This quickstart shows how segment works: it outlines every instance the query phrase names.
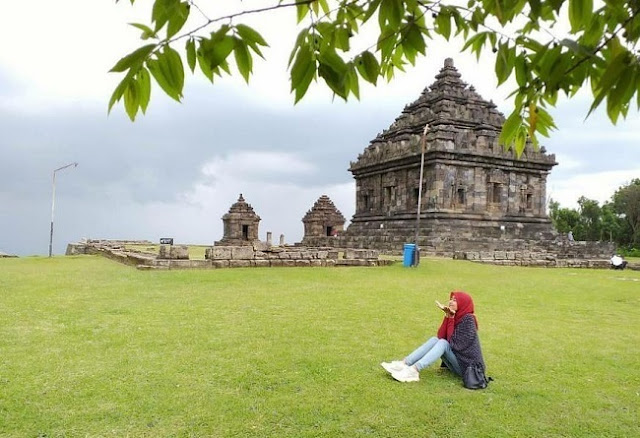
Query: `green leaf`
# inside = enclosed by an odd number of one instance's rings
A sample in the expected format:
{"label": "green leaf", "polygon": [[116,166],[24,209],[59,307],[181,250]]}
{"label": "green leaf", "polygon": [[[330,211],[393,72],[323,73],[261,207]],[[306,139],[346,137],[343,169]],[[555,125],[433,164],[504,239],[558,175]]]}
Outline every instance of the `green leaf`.
{"label": "green leaf", "polygon": [[163,53],[156,53],[157,59],[151,59],[147,61],[147,67],[156,81],[165,92],[169,96],[178,101],[181,99],[184,82],[184,68],[179,54],[169,46],[165,46]]}
{"label": "green leaf", "polygon": [[542,8],[541,5],[541,0],[529,0],[530,12],[529,17],[530,17],[532,21],[537,21],[537,20],[540,16]]}
{"label": "green leaf", "polygon": [[180,2],[174,6],[170,15],[168,19],[167,34],[167,39],[169,39],[179,32],[182,28],[189,17],[190,7],[189,3],[185,2]]}
{"label": "green leaf", "polygon": [[520,108],[515,108],[514,110],[504,123],[499,137],[499,144],[506,146],[510,146],[513,142],[516,135],[522,124],[522,118],[520,112]]}
{"label": "green leaf", "polygon": [[186,43],[186,48],[185,46],[186,51],[187,61],[189,67],[192,73],[195,71],[196,63],[196,53],[195,42],[193,38],[189,38],[189,39]]}
{"label": "green leaf", "polygon": [[318,0],[318,2],[324,14],[329,14],[330,12],[330,8],[327,2],[327,0]]}
{"label": "green leaf", "polygon": [[150,75],[148,69],[144,68],[141,68],[136,77],[137,82],[138,86],[139,96],[139,101],[140,107],[144,115],[148,106],[150,100],[151,86]]}
{"label": "green leaf", "polygon": [[630,55],[628,52],[622,52],[615,57],[608,66],[602,75],[597,83],[597,88],[606,92],[616,83],[622,71],[626,68],[628,68],[626,61]]}
{"label": "green leaf", "polygon": [[236,30],[239,35],[247,44],[252,45],[254,44],[268,47],[267,43],[264,39],[257,31],[250,27],[246,25],[242,24],[238,24],[234,26]]}
{"label": "green leaf", "polygon": [[403,36],[403,47],[407,44],[411,47],[416,51],[424,55],[426,49],[426,45],[424,41],[422,33],[419,28],[414,22],[405,28],[405,32]]}
{"label": "green leaf", "polygon": [[528,109],[529,117],[528,124],[529,122],[528,133],[530,137],[534,137],[537,127],[538,119],[538,115],[537,106],[535,102],[531,102]]}
{"label": "green leaf", "polygon": [[447,9],[441,8],[441,12],[437,15],[436,20],[437,29],[438,33],[442,35],[446,40],[449,40],[451,33],[451,17]]}
{"label": "green leaf", "polygon": [[378,77],[380,73],[380,66],[375,56],[369,51],[365,51],[358,56],[355,61],[357,69],[361,76],[367,81],[375,85],[376,85]]}
{"label": "green leaf", "polygon": [[131,81],[125,91],[123,96],[124,98],[124,104],[125,110],[131,121],[134,121],[139,107],[139,96],[138,85],[137,81]]}
{"label": "green leaf", "polygon": [[379,12],[379,20],[380,28],[383,28],[388,21],[389,26],[397,29],[400,25],[402,17],[404,13],[404,3],[400,0],[382,0],[380,5]]}
{"label": "green leaf", "polygon": [[515,137],[514,146],[514,151],[517,157],[520,157],[524,151],[526,146],[526,142],[527,136],[526,131],[522,125],[518,130],[518,131]]}
{"label": "green leaf", "polygon": [[378,9],[380,7],[381,1],[382,0],[374,0],[368,3],[368,7],[365,13],[362,17],[362,23],[364,23],[368,21]]}
{"label": "green leaf", "polygon": [[320,62],[318,69],[318,75],[324,79],[326,84],[330,87],[335,94],[346,100],[348,92],[346,85],[346,71],[340,72],[336,71],[328,64]]}
{"label": "green leaf", "polygon": [[109,72],[123,72],[128,69],[141,65],[149,55],[157,46],[156,44],[150,44],[141,47],[132,52],[119,60]]}
{"label": "green leaf", "polygon": [[294,62],[291,68],[291,72],[290,76],[291,82],[291,91],[296,90],[300,87],[300,85],[307,76],[309,70],[315,70],[315,62],[313,58],[313,51],[309,45],[302,45],[298,51]]}
{"label": "green leaf", "polygon": [[628,67],[622,71],[614,89],[612,89],[608,96],[607,103],[607,110],[613,123],[616,124],[617,120],[617,111],[623,110],[628,104],[636,88],[636,73],[632,68]]}
{"label": "green leaf", "polygon": [[309,13],[310,9],[308,2],[303,4],[298,4],[296,5],[297,15],[297,23],[300,23],[306,16]]}
{"label": "green leaf", "polygon": [[416,49],[409,45],[404,45],[404,44],[400,47],[402,47],[404,54],[405,58],[408,60],[411,65],[415,65],[416,56],[418,52],[417,51]]}
{"label": "green leaf", "polygon": [[[295,90],[295,103],[299,102],[306,93],[309,87],[311,82],[314,78],[316,73],[316,63],[313,59],[313,55],[308,48],[309,52],[308,62],[303,60],[299,67],[301,70],[299,71],[297,80],[293,81],[293,69],[292,72],[292,91]],[[301,55],[306,58],[308,55]]]}
{"label": "green leaf", "polygon": [[589,117],[592,112],[596,109],[608,94],[610,89],[616,84],[622,71],[627,68],[626,61],[629,54],[626,52],[620,52],[610,63],[597,82],[592,84],[594,91],[595,98],[589,110],[585,119]]}
{"label": "green leaf", "polygon": [[549,137],[549,130],[553,130],[557,129],[557,128],[551,116],[545,109],[540,106],[536,106],[535,110],[537,114],[537,123],[536,127],[537,131],[546,137]]}
{"label": "green leaf", "polygon": [[300,32],[297,37],[290,55],[287,65],[287,67],[290,67],[298,51],[301,46],[307,43],[307,38],[309,30],[308,28],[303,28]]}
{"label": "green leaf", "polygon": [[174,87],[178,92],[179,96],[182,97],[182,92],[184,84],[184,67],[180,56],[177,51],[173,49],[169,46],[165,46],[164,53],[166,54],[168,62],[168,67],[171,74],[171,79]]}
{"label": "green leaf", "polygon": [[502,84],[507,80],[511,73],[513,69],[514,65],[514,61],[512,58],[509,47],[507,43],[503,43],[499,45],[499,46],[495,64],[495,68],[496,76],[498,80],[498,85]]}
{"label": "green leaf", "polygon": [[611,98],[610,97],[607,101],[607,114],[612,123],[615,125],[619,116],[621,107],[615,104]]}
{"label": "green leaf", "polygon": [[156,38],[157,34],[152,29],[147,26],[143,24],[137,23],[130,23],[128,24],[132,26],[139,29],[143,32],[140,39],[145,40],[151,38]]}
{"label": "green leaf", "polygon": [[574,33],[584,29],[589,22],[591,18],[593,7],[593,0],[569,0],[569,4],[568,13],[571,26],[571,32]]}
{"label": "green leaf", "polygon": [[225,72],[229,75],[231,75],[231,71],[229,66],[228,61],[224,60],[214,71],[214,73],[219,74],[217,75],[222,76],[221,72],[219,71],[221,70]]}
{"label": "green leaf", "polygon": [[244,41],[238,38],[234,38],[234,55],[237,67],[239,71],[247,83],[249,82],[249,77],[252,71],[252,58],[247,46]]}
{"label": "green leaf", "polygon": [[482,50],[486,41],[489,32],[480,32],[468,39],[463,47],[462,51],[466,50],[467,48],[471,47],[471,52],[476,54],[477,59],[479,60],[481,55]]}
{"label": "green leaf", "polygon": [[523,87],[527,84],[528,80],[528,71],[526,63],[526,56],[527,55],[523,54],[515,58],[515,72],[516,80],[519,86]]}
{"label": "green leaf", "polygon": [[119,101],[122,97],[125,91],[129,86],[129,84],[134,78],[135,73],[130,70],[127,74],[117,86],[114,90],[110,99],[108,106],[108,112],[109,114],[114,104]]}
{"label": "green leaf", "polygon": [[360,99],[359,84],[359,78],[356,72],[355,65],[351,64],[347,74],[347,78],[349,83],[349,88],[358,101]]}
{"label": "green leaf", "polygon": [[486,32],[480,32],[475,34],[471,37],[472,38],[467,39],[461,50],[462,51],[464,51],[470,47],[474,47],[473,46],[476,42],[478,40],[482,39],[484,43],[484,38],[486,38]]}
{"label": "green leaf", "polygon": [[350,47],[350,32],[347,28],[343,27],[337,27],[334,34],[335,40],[335,44],[337,48],[343,51],[349,51]]}
{"label": "green leaf", "polygon": [[318,33],[323,37],[327,39],[333,38],[336,30],[336,24],[324,21],[316,23],[315,28]]}
{"label": "green leaf", "polygon": [[395,68],[403,72],[405,71],[403,66],[407,63],[404,62],[404,53],[402,47],[403,46],[399,46],[391,58],[391,62],[390,65],[392,72],[394,67]]}
{"label": "green leaf", "polygon": [[179,0],[155,0],[152,10],[152,21],[155,22],[155,30],[156,32],[162,28],[167,22],[171,17],[174,11],[178,6],[180,2]]}
{"label": "green leaf", "polygon": [[207,77],[213,84],[213,72],[209,65],[209,61],[203,56],[202,55],[200,50],[199,49],[196,53],[197,60],[201,70],[204,76]]}
{"label": "green leaf", "polygon": [[391,56],[396,44],[398,34],[395,29],[390,26],[383,29],[378,38],[377,45],[377,50],[380,51],[382,61],[387,60]]}
{"label": "green leaf", "polygon": [[202,55],[209,63],[210,70],[213,70],[221,64],[228,57],[235,47],[235,40],[233,36],[224,34],[225,35],[216,35],[210,40],[204,40],[201,49]]}
{"label": "green leaf", "polygon": [[582,37],[582,42],[585,46],[590,47],[595,47],[599,43],[603,36],[604,32],[604,20],[602,16],[598,14],[594,14],[589,21],[589,25],[586,29]]}

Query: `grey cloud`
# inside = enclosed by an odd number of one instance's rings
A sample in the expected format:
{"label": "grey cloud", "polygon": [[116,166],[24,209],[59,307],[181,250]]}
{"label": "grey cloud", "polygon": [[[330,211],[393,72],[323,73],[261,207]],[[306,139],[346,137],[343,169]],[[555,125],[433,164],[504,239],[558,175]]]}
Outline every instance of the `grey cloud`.
{"label": "grey cloud", "polygon": [[[31,196],[41,191],[40,187],[50,176],[51,170],[68,162],[81,162],[76,178],[84,181],[68,190],[79,196],[94,197],[105,184],[122,185],[138,200],[154,200],[172,198],[192,185],[197,178],[200,166],[213,157],[242,150],[291,152],[315,164],[322,174],[287,175],[289,183],[309,183],[321,176],[327,183],[349,181],[351,177],[347,170],[350,160],[354,160],[379,129],[378,120],[391,120],[387,112],[356,105],[328,105],[300,111],[293,107],[283,111],[266,111],[226,95],[222,89],[181,105],[168,103],[150,109],[150,113],[131,124],[118,110],[107,118],[103,108],[68,109],[54,114],[42,113],[20,116],[0,113],[0,130],[3,134],[0,146],[4,158],[0,164],[0,187],[12,186],[12,191]],[[221,100],[232,104],[226,106],[213,104]]]}
{"label": "grey cloud", "polygon": [[[102,237],[154,238],[162,229],[161,221],[144,221],[145,207],[155,202],[170,203],[174,217],[180,217],[178,205],[186,205],[183,195],[202,179],[201,167],[209,161],[243,151],[286,152],[313,166],[313,172],[260,173],[261,182],[284,186],[312,187],[352,182],[348,166],[382,127],[388,126],[400,110],[393,108],[375,108],[360,104],[335,104],[277,109],[260,107],[221,88],[214,88],[187,97],[185,103],[181,105],[158,98],[147,114],[131,124],[118,107],[108,118],[105,107],[94,105],[18,114],[0,109],[0,199],[7,208],[0,216],[0,249],[21,254],[46,253],[51,201],[51,178],[53,169],[74,161],[80,162],[78,167],[57,174],[55,252],[63,252],[65,243],[83,236]],[[321,194],[312,190],[307,201],[299,200],[298,210],[305,212]],[[212,222],[219,226],[219,215],[231,205],[218,206]],[[266,219],[266,223],[282,223],[276,216]],[[296,216],[293,221],[296,233],[300,219]],[[270,203],[276,198],[271,197],[260,202]],[[240,193],[242,187],[229,189]],[[221,236],[208,236],[212,240]]]}
{"label": "grey cloud", "polygon": [[[204,179],[201,170],[206,163],[244,151],[282,152],[295,155],[298,160],[312,165],[314,170],[306,172],[262,172],[248,177],[253,183],[283,187],[295,186],[312,189],[296,193],[296,211],[280,212],[278,193],[246,196],[257,206],[264,205],[264,221],[276,234],[278,225],[287,223],[289,236],[297,234],[301,216],[322,193],[315,193],[317,188],[353,182],[348,166],[379,132],[390,125],[406,103],[416,99],[425,84],[417,84],[415,94],[409,98],[398,97],[397,102],[383,103],[374,99],[364,102],[309,104],[273,109],[220,87],[188,89],[184,104],[178,104],[156,95],[147,115],[131,124],[119,107],[107,118],[105,105],[85,105],[80,107],[18,114],[0,110],[0,249],[23,254],[46,252],[50,211],[52,170],[69,162],[79,161],[79,168],[65,170],[58,179],[56,252],[60,253],[68,241],[84,237],[122,237],[154,239],[164,232],[178,233],[181,228],[194,228],[193,235],[183,231],[184,239],[202,235],[199,243],[218,239],[219,218],[235,199],[210,199],[216,206],[204,213],[197,204],[190,205],[183,196]],[[609,144],[602,142],[604,132],[634,131],[638,117],[614,128],[600,115],[583,125],[584,106],[561,104],[554,113],[560,130],[542,142],[548,150],[585,163],[583,168],[553,170],[552,177],[558,179],[573,174],[614,168],[625,169],[640,163],[640,150],[633,138]],[[244,187],[225,187],[225,196],[236,196]],[[216,180],[221,185],[242,184],[242,177],[232,181]],[[189,209],[190,214],[208,216],[184,219],[182,209]],[[338,206],[348,215],[352,202]],[[241,163],[232,172],[244,172]],[[579,135],[577,142],[571,135]]]}
{"label": "grey cloud", "polygon": [[21,94],[24,87],[14,78],[6,72],[0,67],[0,97],[12,97]]}
{"label": "grey cloud", "polygon": [[605,108],[599,108],[589,118],[585,120],[589,105],[585,100],[577,99],[573,101],[564,101],[551,111],[558,129],[552,132],[549,139],[541,139],[549,153],[555,153],[579,162],[580,166],[572,167],[562,166],[562,162],[553,172],[567,177],[579,174],[598,172],[612,169],[621,170],[637,168],[640,161],[640,148],[638,144],[640,137],[640,126],[637,113],[632,112],[627,120],[621,120],[614,126],[607,117]]}

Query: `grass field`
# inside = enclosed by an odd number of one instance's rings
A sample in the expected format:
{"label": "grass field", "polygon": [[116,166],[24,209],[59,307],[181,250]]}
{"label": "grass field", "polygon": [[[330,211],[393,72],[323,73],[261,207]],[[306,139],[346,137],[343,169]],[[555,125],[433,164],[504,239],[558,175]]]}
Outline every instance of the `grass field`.
{"label": "grass field", "polygon": [[[640,437],[640,271],[625,271],[497,267],[443,259],[424,259],[417,270],[396,265],[378,268],[281,268],[143,272],[94,256],[0,259],[0,437],[294,437],[343,436],[410,437]],[[419,383],[404,384],[393,381],[378,364],[382,361],[401,358],[434,333],[442,317],[433,300],[445,301],[451,289],[467,290],[474,297],[488,373],[496,380],[484,391],[466,391],[456,377],[435,367],[423,371]]]}

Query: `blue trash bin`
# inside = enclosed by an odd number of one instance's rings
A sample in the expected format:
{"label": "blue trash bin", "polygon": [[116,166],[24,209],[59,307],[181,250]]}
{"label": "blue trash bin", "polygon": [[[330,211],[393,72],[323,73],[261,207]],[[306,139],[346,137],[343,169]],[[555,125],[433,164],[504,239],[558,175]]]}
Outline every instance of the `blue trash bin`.
{"label": "blue trash bin", "polygon": [[410,267],[413,265],[415,249],[416,245],[414,244],[404,244],[403,261],[403,266],[406,267]]}

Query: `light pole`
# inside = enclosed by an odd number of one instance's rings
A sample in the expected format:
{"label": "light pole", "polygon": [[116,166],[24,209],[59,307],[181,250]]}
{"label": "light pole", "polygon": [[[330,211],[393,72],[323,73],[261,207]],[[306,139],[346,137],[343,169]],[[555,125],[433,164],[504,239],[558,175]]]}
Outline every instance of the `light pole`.
{"label": "light pole", "polygon": [[419,232],[421,209],[422,191],[423,181],[424,163],[424,159],[426,144],[426,135],[429,128],[429,124],[425,124],[421,139],[421,159],[419,179],[418,197],[417,206],[416,226],[415,235],[415,246],[414,261],[413,266],[418,266],[420,257],[419,252],[419,245],[418,241],[419,237]]}
{"label": "light pole", "polygon": [[75,168],[79,164],[76,162],[71,163],[56,169],[53,172],[52,195],[51,221],[50,228],[49,254],[49,257],[52,257],[52,244],[53,240],[54,220],[55,196],[55,190],[56,172],[63,170],[72,166]]}

